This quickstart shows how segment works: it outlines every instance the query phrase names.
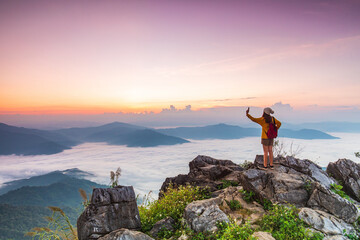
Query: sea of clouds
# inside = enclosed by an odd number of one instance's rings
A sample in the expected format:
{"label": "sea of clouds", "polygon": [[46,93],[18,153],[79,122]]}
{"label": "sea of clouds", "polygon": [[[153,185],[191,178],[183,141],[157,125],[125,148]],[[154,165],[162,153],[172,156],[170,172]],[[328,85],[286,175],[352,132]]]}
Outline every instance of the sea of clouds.
{"label": "sea of clouds", "polygon": [[[86,143],[60,153],[52,155],[20,156],[0,156],[0,184],[10,181],[47,173],[52,171],[76,168],[95,174],[89,180],[108,185],[110,181],[109,175],[110,171],[114,171],[120,166],[122,170],[122,175],[119,182],[122,185],[133,185],[137,193],[142,195],[152,191],[155,198],[165,178],[188,173],[188,163],[198,155],[207,155],[219,159],[228,159],[240,164],[246,160],[253,161],[257,153],[262,155],[262,148],[259,137],[249,137],[235,140],[192,140],[188,143],[170,146],[162,146],[146,148],[130,148],[123,146],[108,145],[104,143]],[[278,139],[285,145],[285,151],[289,152],[292,144],[293,151],[300,150],[296,157],[313,161],[325,168],[329,162],[333,162],[341,158],[348,158],[354,161],[360,162],[360,160],[354,156],[354,152],[360,151],[359,146],[360,134],[344,133],[331,133],[341,139],[323,140],[306,140],[282,138]]]}

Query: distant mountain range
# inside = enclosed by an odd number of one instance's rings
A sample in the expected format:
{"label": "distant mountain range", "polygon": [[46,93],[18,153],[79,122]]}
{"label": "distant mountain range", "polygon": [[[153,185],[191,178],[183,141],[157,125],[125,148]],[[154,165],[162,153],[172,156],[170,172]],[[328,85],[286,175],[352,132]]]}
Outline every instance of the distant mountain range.
{"label": "distant mountain range", "polygon": [[[189,142],[187,139],[194,139],[198,140],[207,139],[235,139],[256,136],[260,136],[260,128],[247,128],[224,124],[220,124],[201,127],[183,127],[163,129],[154,129],[118,122],[108,124],[96,127],[72,128],[49,131],[10,126],[5,124],[0,123],[0,155],[8,155],[12,154],[23,155],[53,154],[61,152],[74,146],[86,142],[104,142],[114,145],[124,145],[130,147],[153,147],[161,145],[171,145]],[[279,137],[284,137],[302,139],[335,139],[337,138],[321,131],[312,129],[301,129],[295,130],[291,129],[281,128],[279,132]]]}
{"label": "distant mountain range", "polygon": [[158,132],[156,130],[124,123],[115,122],[97,127],[77,128],[72,128],[50,131],[41,130],[10,126],[5,124],[0,123],[0,155],[12,155],[10,154],[24,155],[56,154],[79,144],[86,142],[105,142],[109,144],[121,145],[125,145],[129,147],[152,147],[160,145],[171,145],[185,143],[189,141],[173,136],[168,136]]}
{"label": "distant mountain range", "polygon": [[287,128],[295,130],[304,129],[315,129],[317,130],[331,133],[332,132],[341,132],[356,133],[360,133],[360,123],[352,122],[334,122],[328,121],[330,122],[318,122],[310,123],[294,124],[284,123],[284,127]]}
{"label": "distant mountain range", "polygon": [[78,168],[72,168],[74,169],[70,169],[62,171],[56,171],[52,172],[42,175],[36,176],[26,179],[22,179],[9,182],[5,182],[0,188],[0,195],[2,195],[12,190],[20,189],[20,188],[28,186],[30,187],[33,186],[49,186],[49,185],[73,178],[83,179],[85,177],[89,177],[93,176],[93,174],[79,170]]}
{"label": "distant mountain range", "polygon": [[[261,128],[244,128],[242,127],[224,124],[219,124],[202,127],[184,127],[161,129],[156,130],[162,133],[187,139],[201,140],[208,139],[236,139],[255,136],[260,136],[261,132]],[[278,137],[283,137],[301,139],[336,139],[338,138],[328,134],[317,130],[309,129],[293,130],[280,128]]]}
{"label": "distant mountain range", "polygon": [[79,143],[62,135],[49,131],[10,126],[2,123],[0,123],[0,155],[21,154],[26,155],[49,154],[57,153],[76,145]]}
{"label": "distant mountain range", "polygon": [[45,216],[51,216],[51,211],[45,206],[56,206],[62,208],[69,218],[73,225],[76,225],[76,221],[83,208],[81,204],[83,200],[80,195],[78,189],[84,189],[89,196],[92,192],[92,188],[106,188],[107,186],[98,184],[94,182],[89,181],[81,178],[88,176],[92,176],[92,174],[76,169],[70,169],[63,171],[57,171],[42,175],[10,182],[6,183],[0,189],[0,239],[11,239],[18,240],[31,239],[33,238],[24,236],[24,233],[28,232],[34,227],[44,227],[48,224],[44,219]]}

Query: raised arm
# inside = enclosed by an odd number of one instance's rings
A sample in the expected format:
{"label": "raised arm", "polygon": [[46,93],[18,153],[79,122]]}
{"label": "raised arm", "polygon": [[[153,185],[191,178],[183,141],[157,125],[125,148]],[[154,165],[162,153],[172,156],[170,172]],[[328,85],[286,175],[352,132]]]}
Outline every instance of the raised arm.
{"label": "raised arm", "polygon": [[250,109],[248,108],[246,111],[246,116],[251,120],[254,122],[255,122],[261,125],[260,120],[261,122],[261,118],[255,118],[250,115],[249,112]]}

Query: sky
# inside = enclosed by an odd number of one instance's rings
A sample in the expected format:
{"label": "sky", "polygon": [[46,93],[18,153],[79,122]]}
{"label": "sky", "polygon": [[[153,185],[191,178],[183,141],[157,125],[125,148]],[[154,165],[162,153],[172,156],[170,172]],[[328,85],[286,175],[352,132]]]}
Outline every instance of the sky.
{"label": "sky", "polygon": [[345,110],[348,120],[360,122],[360,66],[360,0],[272,0],[223,0],[167,1],[163,0],[133,1],[86,1],[0,0],[0,121],[7,122],[34,117],[48,116],[75,121],[79,118],[66,116],[117,114],[162,114],[171,104],[182,110],[191,104],[191,111],[209,111],[238,109],[248,106],[260,108],[280,103],[310,119],[319,110],[334,114]]}

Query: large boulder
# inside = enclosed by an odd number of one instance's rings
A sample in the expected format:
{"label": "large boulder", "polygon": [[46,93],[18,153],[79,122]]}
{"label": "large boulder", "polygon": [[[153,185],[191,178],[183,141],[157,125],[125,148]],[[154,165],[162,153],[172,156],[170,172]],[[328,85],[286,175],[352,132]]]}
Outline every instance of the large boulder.
{"label": "large boulder", "polygon": [[217,229],[216,223],[221,222],[229,222],[229,220],[225,213],[217,206],[219,199],[207,199],[205,200],[195,201],[187,205],[184,212],[184,218],[187,224],[190,228],[196,232],[204,232],[208,231],[211,232],[215,232]]}
{"label": "large boulder", "polygon": [[277,165],[274,170],[270,170],[266,171],[258,169],[251,169],[244,171],[240,174],[240,182],[245,190],[254,192],[257,199],[261,201],[269,200],[274,203],[289,203],[293,204],[298,207],[302,207],[306,206],[308,200],[310,195],[309,193],[311,189],[309,189],[312,181],[313,181],[309,176],[299,173],[288,173],[282,172],[277,170]]}
{"label": "large boulder", "polygon": [[87,240],[96,239],[120,228],[134,229],[136,230],[141,228],[141,225],[139,213],[137,206],[134,190],[132,186],[117,186],[119,187],[105,189],[99,188],[95,188],[92,195],[91,202],[77,220],[78,240]]}
{"label": "large boulder", "polygon": [[315,210],[308,208],[302,208],[299,213],[299,218],[302,219],[305,223],[309,225],[313,228],[325,234],[326,235],[341,235],[345,231],[349,233],[355,232],[355,230],[353,226],[338,218],[332,215],[325,212],[319,210]]}
{"label": "large boulder", "polygon": [[[313,162],[307,159],[300,159],[290,156],[285,157],[279,157],[274,159],[278,173],[279,172],[289,173],[294,174],[302,174],[306,175],[310,177],[315,181],[320,182],[325,186],[329,188],[331,184],[335,183],[334,179],[333,179],[319,166]],[[254,166],[263,166],[263,155],[257,155],[255,159]]]}
{"label": "large boulder", "polygon": [[339,160],[333,163],[329,163],[327,167],[327,173],[332,176],[336,179],[341,182],[343,186],[343,190],[350,196],[358,201],[360,201],[360,164],[358,164],[348,159],[339,159]]}
{"label": "large boulder", "polygon": [[263,165],[263,155],[257,155],[254,162],[254,167],[240,173],[239,178],[241,184],[245,190],[254,192],[257,198],[261,201],[267,199],[275,203],[289,203],[299,207],[303,207],[308,206],[309,199],[314,189],[314,184],[319,182],[327,189],[335,182],[333,178],[329,177],[327,173],[320,167],[309,160],[303,160],[288,156],[285,158],[281,157],[274,159],[274,169],[262,170],[258,168]]}
{"label": "large boulder", "polygon": [[243,170],[243,168],[229,160],[220,160],[212,158],[207,156],[199,155],[189,163],[190,170],[188,174],[181,174],[175,177],[170,177],[165,180],[160,190],[159,197],[162,197],[162,193],[166,192],[166,190],[170,183],[176,186],[189,184],[195,186],[203,187],[207,187],[209,191],[213,192],[217,190],[220,185],[222,184],[221,180],[225,180],[238,181],[238,177],[239,173]]}
{"label": "large boulder", "polygon": [[318,210],[322,210],[328,212],[341,219],[348,223],[354,223],[358,218],[360,214],[358,208],[351,202],[347,200],[336,194],[321,184],[317,182],[313,184],[313,190],[311,195],[307,203],[308,207]]}
{"label": "large boulder", "polygon": [[99,238],[99,240],[154,240],[154,239],[147,235],[143,233],[142,232],[129,230],[129,229],[122,228],[117,230],[116,230],[104,236]]}

